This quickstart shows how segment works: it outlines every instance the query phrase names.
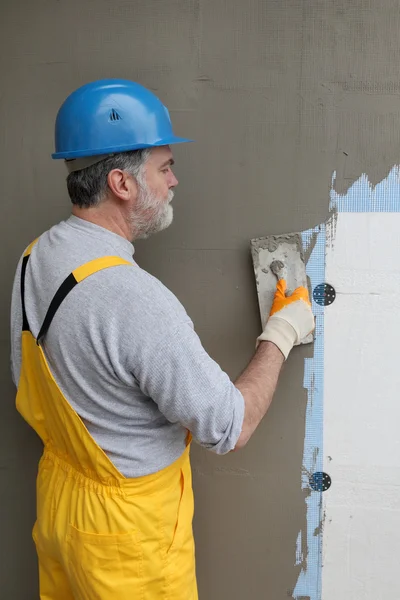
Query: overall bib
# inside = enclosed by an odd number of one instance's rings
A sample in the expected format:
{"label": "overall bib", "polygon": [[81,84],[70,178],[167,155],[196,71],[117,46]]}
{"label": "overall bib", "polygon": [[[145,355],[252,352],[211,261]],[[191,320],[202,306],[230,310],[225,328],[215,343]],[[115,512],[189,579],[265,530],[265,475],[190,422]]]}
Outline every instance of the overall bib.
{"label": "overall bib", "polygon": [[193,498],[189,453],[190,435],[185,452],[176,462],[157,473],[132,479],[125,478],[96,443],[55,382],[40,344],[58,308],[68,293],[83,279],[103,269],[119,265],[135,268],[132,264],[118,257],[104,257],[90,262],[73,271],[62,284],[52,300],[37,339],[31,333],[26,315],[24,296],[26,268],[33,243],[24,254],[21,277],[21,293],[23,320],[21,372],[16,401],[18,411],[44,442],[44,452],[39,464],[37,483],[37,519],[32,532],[39,558],[40,600],[197,600],[194,547],[192,530]]}

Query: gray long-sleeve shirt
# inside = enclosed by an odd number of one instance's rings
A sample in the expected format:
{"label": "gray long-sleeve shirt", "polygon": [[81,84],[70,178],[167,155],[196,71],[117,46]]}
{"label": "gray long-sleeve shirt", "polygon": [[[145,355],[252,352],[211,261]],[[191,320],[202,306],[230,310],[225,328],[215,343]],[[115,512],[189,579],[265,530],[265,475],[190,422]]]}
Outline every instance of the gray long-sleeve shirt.
{"label": "gray long-sleeve shirt", "polygon": [[[133,259],[134,248],[129,241],[101,227],[73,216],[43,234],[34,248],[27,266],[25,291],[27,316],[32,333],[36,337],[43,322],[48,306],[61,283],[75,268],[93,259],[108,255],[120,256],[135,265],[108,268],[85,279],[70,292],[58,310],[43,343],[43,348],[54,378],[67,399],[82,419],[94,439],[126,477],[136,477],[161,470],[178,458],[184,449],[187,428],[199,444],[219,454],[227,453],[234,448],[240,434],[244,415],[244,398],[228,377],[204,350],[189,318],[179,301],[164,285],[137,265]],[[21,336],[22,320],[20,290],[21,260],[17,269],[13,291],[11,312],[12,370],[14,382],[18,383],[21,364]]]}

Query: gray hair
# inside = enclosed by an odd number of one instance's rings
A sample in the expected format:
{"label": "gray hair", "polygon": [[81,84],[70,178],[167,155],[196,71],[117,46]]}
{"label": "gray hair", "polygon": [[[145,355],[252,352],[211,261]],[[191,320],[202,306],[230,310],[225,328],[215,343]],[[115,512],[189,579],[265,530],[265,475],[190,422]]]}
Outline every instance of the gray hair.
{"label": "gray hair", "polygon": [[68,191],[72,204],[82,208],[89,208],[97,206],[104,199],[108,188],[107,179],[108,173],[114,169],[120,169],[128,172],[135,178],[140,180],[143,167],[150,154],[150,149],[141,149],[112,155],[99,162],[81,170],[72,172],[67,176],[67,185]]}

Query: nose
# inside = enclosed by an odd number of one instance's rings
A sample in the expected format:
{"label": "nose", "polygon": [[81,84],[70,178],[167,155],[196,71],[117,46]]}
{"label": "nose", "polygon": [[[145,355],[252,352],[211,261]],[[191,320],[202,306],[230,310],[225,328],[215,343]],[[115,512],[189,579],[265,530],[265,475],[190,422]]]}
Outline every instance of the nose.
{"label": "nose", "polygon": [[176,177],[172,171],[170,171],[170,177],[168,183],[168,185],[170,189],[176,187],[178,184],[179,183]]}

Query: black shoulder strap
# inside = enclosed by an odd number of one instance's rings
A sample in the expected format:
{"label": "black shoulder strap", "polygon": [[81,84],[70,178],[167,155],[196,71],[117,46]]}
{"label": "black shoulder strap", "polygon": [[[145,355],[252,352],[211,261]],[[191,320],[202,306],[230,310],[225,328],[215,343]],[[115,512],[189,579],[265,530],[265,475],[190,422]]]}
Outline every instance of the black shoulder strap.
{"label": "black shoulder strap", "polygon": [[40,238],[36,238],[26,249],[23,258],[21,268],[21,277],[20,288],[21,294],[22,316],[22,331],[30,331],[30,327],[28,322],[26,313],[25,294],[25,286],[26,270],[32,249]]}
{"label": "black shoulder strap", "polygon": [[[38,335],[37,340],[38,345],[40,340],[47,331],[57,310],[67,295],[73,288],[78,283],[72,272],[64,281],[58,289],[51,302],[47,312],[43,323]],[[30,327],[28,321],[26,313],[25,296],[25,288],[26,268],[31,254],[27,254],[23,258],[21,269],[21,293],[22,315],[22,331],[30,331]]]}
{"label": "black shoulder strap", "polygon": [[[53,298],[52,302],[50,304],[43,323],[37,338],[37,343],[38,345],[40,340],[47,331],[56,312],[62,302],[74,286],[78,283],[72,272],[63,282]],[[26,269],[30,256],[30,252],[24,255],[23,257],[21,269],[21,288],[22,322],[22,331],[26,331],[31,332],[26,313],[25,294],[25,289]]]}
{"label": "black shoulder strap", "polygon": [[51,302],[40,330],[37,339],[38,346],[42,338],[46,334],[55,315],[61,304],[72,289],[81,281],[97,272],[110,267],[124,265],[133,266],[131,262],[125,260],[117,256],[104,256],[88,262],[75,269],[64,281],[58,289]]}
{"label": "black shoulder strap", "polygon": [[58,309],[63,301],[71,290],[76,286],[78,282],[75,278],[72,272],[64,281],[59,288],[55,294],[50,304],[48,309],[44,320],[36,340],[38,345],[43,337],[47,332],[54,317]]}
{"label": "black shoulder strap", "polygon": [[[63,282],[55,294],[50,304],[36,340],[38,345],[43,337],[47,332],[56,313],[61,304],[72,289],[82,280],[99,271],[110,267],[124,265],[132,266],[134,264],[117,256],[105,256],[88,262],[74,270]],[[23,324],[22,325],[22,331],[31,331],[27,318],[25,303],[25,285],[26,269],[30,256],[30,251],[35,242],[33,242],[26,251],[23,258],[21,269],[21,293],[22,315]]]}
{"label": "black shoulder strap", "polygon": [[22,316],[22,331],[30,331],[29,324],[27,318],[25,304],[25,282],[26,270],[27,264],[29,260],[30,254],[23,256],[21,271],[21,282],[20,286],[21,294]]}

